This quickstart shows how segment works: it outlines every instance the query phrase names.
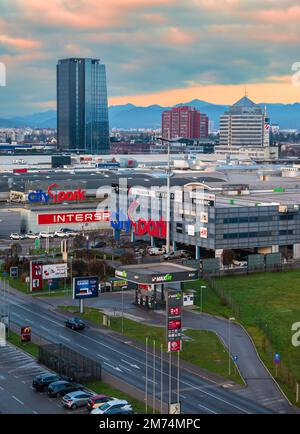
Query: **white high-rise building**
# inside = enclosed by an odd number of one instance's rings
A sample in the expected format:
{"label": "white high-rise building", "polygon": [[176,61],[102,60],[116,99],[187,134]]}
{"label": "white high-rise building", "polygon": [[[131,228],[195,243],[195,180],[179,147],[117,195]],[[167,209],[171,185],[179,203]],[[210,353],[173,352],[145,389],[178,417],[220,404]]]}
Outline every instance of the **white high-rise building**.
{"label": "white high-rise building", "polygon": [[220,118],[220,146],[231,146],[243,147],[247,146],[256,147],[266,147],[270,145],[270,123],[265,110],[264,113],[261,107],[253,102],[246,96],[244,96],[227,110]]}

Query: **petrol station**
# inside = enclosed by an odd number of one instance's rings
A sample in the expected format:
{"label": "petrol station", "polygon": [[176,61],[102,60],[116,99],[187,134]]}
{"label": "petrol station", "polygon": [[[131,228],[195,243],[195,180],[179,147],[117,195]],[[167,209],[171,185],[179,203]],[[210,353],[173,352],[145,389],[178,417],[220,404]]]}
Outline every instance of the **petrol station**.
{"label": "petrol station", "polygon": [[136,291],[136,303],[141,306],[151,309],[161,308],[165,308],[166,298],[165,294],[167,289],[174,290],[179,290],[182,294],[183,283],[197,280],[199,277],[199,271],[196,269],[188,266],[170,262],[166,263],[158,262],[160,263],[151,263],[121,266],[115,270],[115,276],[119,279],[125,280],[129,283],[132,284]]}

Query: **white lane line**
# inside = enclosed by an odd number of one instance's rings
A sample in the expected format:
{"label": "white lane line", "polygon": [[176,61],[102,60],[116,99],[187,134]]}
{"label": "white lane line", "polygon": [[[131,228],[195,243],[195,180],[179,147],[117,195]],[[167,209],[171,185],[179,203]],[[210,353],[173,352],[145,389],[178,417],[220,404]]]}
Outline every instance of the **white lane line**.
{"label": "white lane line", "polygon": [[28,323],[32,324],[35,323],[31,320],[27,318],[25,318],[24,321],[28,322]]}
{"label": "white lane line", "polygon": [[59,334],[58,336],[63,339],[67,341],[70,341],[70,339],[64,336]]}
{"label": "white lane line", "polygon": [[38,414],[38,412],[37,411],[33,411],[33,414]]}
{"label": "white lane line", "polygon": [[123,365],[118,365],[122,367],[122,369],[125,369],[127,371],[132,372],[132,370],[128,368]]}
{"label": "white lane line", "polygon": [[111,359],[109,358],[108,358],[100,354],[96,354],[98,358],[101,358],[108,361]]}
{"label": "white lane line", "polygon": [[[149,378],[148,377],[148,382],[154,383],[153,382],[153,380]],[[157,383],[159,382],[154,382],[155,385],[159,384]],[[141,378],[146,379],[146,377],[144,376]]]}
{"label": "white lane line", "polygon": [[0,390],[4,391],[3,390],[5,389],[1,386],[0,385]]}
{"label": "white lane line", "polygon": [[49,331],[49,328],[43,327],[45,326],[40,326],[40,327],[42,330]]}
{"label": "white lane line", "polygon": [[12,396],[13,400],[14,399],[22,405],[24,405],[24,403],[19,399],[13,395]]}
{"label": "white lane line", "polygon": [[214,414],[218,414],[218,413],[201,404],[198,404],[198,406],[206,410],[206,411],[210,411],[209,412]]}
{"label": "white lane line", "polygon": [[77,346],[87,351],[89,351],[88,348],[85,347],[79,344],[77,344]]}

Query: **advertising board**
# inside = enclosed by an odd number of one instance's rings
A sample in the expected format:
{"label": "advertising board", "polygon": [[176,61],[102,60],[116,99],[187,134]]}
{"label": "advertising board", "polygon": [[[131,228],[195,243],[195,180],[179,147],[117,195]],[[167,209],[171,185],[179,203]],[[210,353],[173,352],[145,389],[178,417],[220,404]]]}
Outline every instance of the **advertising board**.
{"label": "advertising board", "polygon": [[67,265],[66,263],[62,263],[60,264],[51,264],[43,265],[42,272],[42,278],[46,280],[47,279],[62,278],[67,277]]}
{"label": "advertising board", "polygon": [[73,278],[73,299],[82,299],[93,298],[98,297],[98,290],[99,280],[97,276],[89,277],[91,276],[86,276],[82,277],[77,277]]}

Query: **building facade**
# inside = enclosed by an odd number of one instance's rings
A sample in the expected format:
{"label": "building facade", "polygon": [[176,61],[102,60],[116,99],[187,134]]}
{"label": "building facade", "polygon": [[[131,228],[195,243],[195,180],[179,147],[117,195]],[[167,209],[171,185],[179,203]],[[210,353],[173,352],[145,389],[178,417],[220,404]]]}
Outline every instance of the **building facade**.
{"label": "building facade", "polygon": [[57,123],[58,145],[61,150],[69,150],[101,154],[105,154],[109,152],[109,129],[107,96],[106,75],[105,66],[97,59],[72,58],[59,60],[57,67]]}
{"label": "building facade", "polygon": [[265,110],[265,113],[259,105],[257,105],[246,96],[245,96],[228,109],[220,118],[220,146],[237,146],[242,147],[247,146],[258,147],[269,146],[270,142],[269,138],[270,130],[270,122]]}
{"label": "building facade", "polygon": [[189,106],[181,106],[170,109],[172,110],[167,110],[162,113],[162,137],[166,139],[174,139],[179,137],[192,139],[201,138],[208,138],[208,117],[200,112],[194,108]]}

